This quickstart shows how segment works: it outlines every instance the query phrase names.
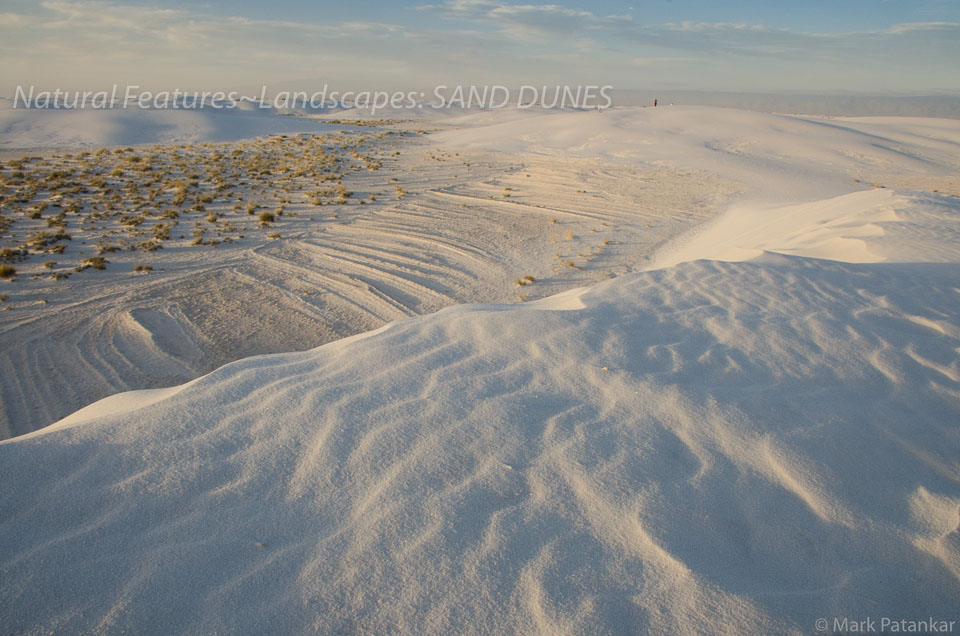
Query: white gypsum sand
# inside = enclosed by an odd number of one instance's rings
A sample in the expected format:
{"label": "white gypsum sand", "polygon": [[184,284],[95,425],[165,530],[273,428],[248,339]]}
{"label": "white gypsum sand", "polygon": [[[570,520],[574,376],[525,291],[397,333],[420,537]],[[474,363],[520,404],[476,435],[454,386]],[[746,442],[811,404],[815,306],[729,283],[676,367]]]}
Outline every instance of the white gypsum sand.
{"label": "white gypsum sand", "polygon": [[83,406],[118,391],[171,386],[246,356],[306,349],[407,317],[461,302],[513,302],[534,299],[610,277],[642,265],[661,243],[711,216],[737,192],[737,184],[700,171],[596,162],[585,168],[580,162],[446,151],[422,140],[417,123],[371,121],[321,136],[283,135],[233,143],[120,147],[8,160],[0,173],[4,180],[4,258],[18,273],[2,284],[4,300],[0,307],[0,368],[8,379],[0,389],[0,438],[34,431]]}
{"label": "white gypsum sand", "polygon": [[[637,258],[632,273],[532,303],[459,305],[307,351],[243,359],[173,390],[109,397],[45,430],[0,444],[0,574],[0,611],[12,631],[272,631],[809,633],[821,617],[864,616],[953,620],[960,598],[960,440],[959,193],[873,187],[869,176],[895,173],[904,183],[955,184],[960,125],[942,121],[851,122],[705,109],[664,109],[552,115],[437,134],[444,152],[507,152],[499,161],[595,172],[596,160],[632,171],[656,161],[669,170],[714,171],[716,183],[742,182],[745,193],[729,212],[659,250],[653,263]],[[574,174],[552,182],[543,175],[544,189],[564,195]]]}

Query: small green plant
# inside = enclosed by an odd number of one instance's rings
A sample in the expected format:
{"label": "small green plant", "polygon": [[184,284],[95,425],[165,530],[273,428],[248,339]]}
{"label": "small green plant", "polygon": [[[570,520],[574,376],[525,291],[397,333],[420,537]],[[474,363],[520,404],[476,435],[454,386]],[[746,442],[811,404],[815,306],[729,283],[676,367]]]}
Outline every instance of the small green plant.
{"label": "small green plant", "polygon": [[264,225],[275,222],[275,217],[273,213],[268,211],[265,211],[260,213],[259,217],[258,217],[261,224]]}
{"label": "small green plant", "polygon": [[11,265],[7,263],[2,263],[4,264],[0,264],[0,278],[9,278],[15,275],[17,270]]}

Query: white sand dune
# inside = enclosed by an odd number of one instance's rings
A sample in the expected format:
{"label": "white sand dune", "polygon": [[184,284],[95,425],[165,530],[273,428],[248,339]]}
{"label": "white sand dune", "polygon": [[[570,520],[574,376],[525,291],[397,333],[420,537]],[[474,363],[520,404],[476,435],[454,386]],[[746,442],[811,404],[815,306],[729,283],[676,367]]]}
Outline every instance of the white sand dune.
{"label": "white sand dune", "polygon": [[[64,283],[45,276],[2,285],[12,310],[0,312],[0,372],[9,379],[0,386],[0,439],[30,432],[117,391],[163,387],[184,382],[246,356],[307,349],[381,326],[390,321],[466,302],[516,302],[521,296],[534,299],[595,282],[632,269],[662,243],[710,217],[736,190],[736,185],[699,173],[661,168],[594,165],[586,168],[573,162],[506,161],[485,155],[464,166],[464,157],[442,161],[417,156],[426,147],[405,142],[404,156],[375,172],[362,171],[345,180],[357,198],[393,186],[394,177],[410,192],[399,201],[392,191],[373,202],[319,208],[290,204],[284,221],[275,228],[284,238],[267,240],[268,230],[250,230],[245,239],[211,248],[202,246],[168,248],[151,255],[124,251],[110,254],[106,272],[87,272]],[[146,278],[130,272],[140,262],[153,263],[154,271]],[[537,278],[536,284],[518,288],[516,280],[526,274]],[[40,273],[44,258],[34,259],[33,269]],[[73,244],[85,238],[76,231]],[[29,276],[28,265],[17,264]]]}
{"label": "white sand dune", "polygon": [[13,108],[12,99],[0,100],[0,150],[98,147],[119,145],[222,142],[280,133],[318,132],[318,120],[283,115],[272,109],[251,108],[248,103],[233,109],[141,109],[137,107],[104,109],[63,109]]}
{"label": "white sand dune", "polygon": [[644,162],[701,169],[744,183],[752,189],[751,197],[767,206],[811,201],[850,192],[853,178],[867,180],[890,173],[902,176],[945,176],[960,173],[960,128],[955,120],[895,118],[838,119],[767,114],[719,108],[686,106],[657,108],[631,108],[554,114],[438,134],[438,141],[451,147],[496,150],[552,156],[596,158],[626,162]]}
{"label": "white sand dune", "polygon": [[[0,609],[7,631],[288,632],[810,633],[819,618],[846,617],[955,620],[960,600],[960,324],[960,199],[952,194],[863,189],[851,176],[878,164],[904,178],[946,178],[957,165],[945,150],[960,132],[944,125],[937,139],[926,141],[918,122],[888,122],[895,145],[856,129],[815,121],[703,109],[664,114],[565,114],[442,135],[446,145],[505,146],[527,161],[601,155],[611,161],[665,161],[738,179],[751,189],[739,208],[659,252],[659,270],[640,262],[633,273],[532,303],[459,305],[304,352],[246,358],[173,390],[109,397],[47,429],[0,444]],[[608,117],[598,127],[577,128],[567,117]],[[660,137],[653,148],[629,135]]]}
{"label": "white sand dune", "polygon": [[704,259],[734,261],[748,260],[769,251],[852,262],[956,262],[956,218],[954,210],[940,195],[928,193],[901,194],[887,189],[873,189],[816,202],[769,209],[752,206],[735,205],[726,213],[657,255],[653,267],[664,267],[691,260]]}

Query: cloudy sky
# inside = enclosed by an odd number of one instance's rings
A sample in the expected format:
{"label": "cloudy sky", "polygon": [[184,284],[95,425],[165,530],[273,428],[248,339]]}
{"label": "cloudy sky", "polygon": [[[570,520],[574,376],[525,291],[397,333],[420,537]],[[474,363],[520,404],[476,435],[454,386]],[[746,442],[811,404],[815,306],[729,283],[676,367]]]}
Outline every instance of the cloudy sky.
{"label": "cloudy sky", "polygon": [[495,0],[351,0],[346,2],[255,0],[193,2],[54,0],[0,0],[0,94],[12,95],[17,84],[47,89],[96,90],[113,84],[138,85],[151,90],[247,90],[260,85],[310,88],[327,83],[339,89],[402,90],[461,84],[609,84],[622,89],[676,89],[775,92],[960,93],[960,0],[695,0],[571,1],[507,3]]}

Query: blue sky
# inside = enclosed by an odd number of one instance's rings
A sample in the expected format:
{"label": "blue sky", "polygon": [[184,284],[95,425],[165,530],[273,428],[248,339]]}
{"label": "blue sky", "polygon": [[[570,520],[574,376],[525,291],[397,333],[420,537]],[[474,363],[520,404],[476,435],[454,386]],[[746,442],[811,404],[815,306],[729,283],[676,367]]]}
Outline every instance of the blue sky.
{"label": "blue sky", "polygon": [[411,90],[442,84],[607,84],[626,89],[671,89],[773,92],[960,93],[960,0],[850,0],[779,2],[752,0],[694,0],[506,2],[495,0],[353,0],[349,2],[294,2],[255,0],[192,2],[66,0],[0,1],[0,92],[10,95],[17,84],[91,91],[112,84],[136,84],[152,90],[248,89],[257,86],[314,88],[325,83],[340,89]]}

